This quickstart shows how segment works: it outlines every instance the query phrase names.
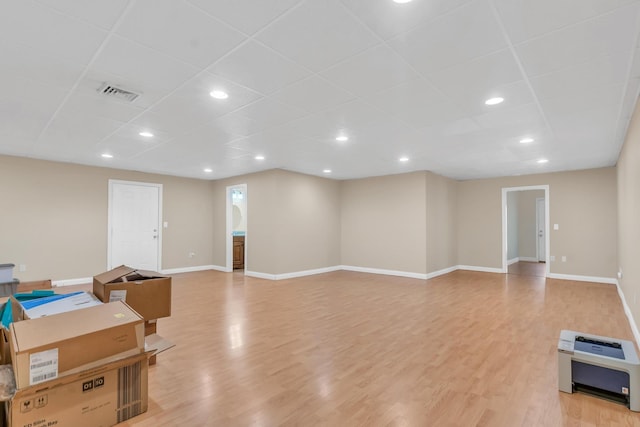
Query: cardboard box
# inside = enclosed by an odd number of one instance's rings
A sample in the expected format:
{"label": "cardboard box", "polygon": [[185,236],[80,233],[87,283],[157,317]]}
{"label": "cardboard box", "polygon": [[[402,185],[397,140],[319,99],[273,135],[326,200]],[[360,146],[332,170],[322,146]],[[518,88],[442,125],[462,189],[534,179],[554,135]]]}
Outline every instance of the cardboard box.
{"label": "cardboard box", "polygon": [[52,426],[112,426],[147,411],[148,405],[148,366],[146,353],[110,363],[98,367],[41,384],[18,390],[13,398],[7,403],[8,426],[20,427],[27,426],[37,427]]}
{"label": "cardboard box", "polygon": [[52,281],[49,279],[45,280],[32,281],[24,282],[20,282],[17,288],[17,293],[29,292],[34,290],[51,289],[52,287]]}
{"label": "cardboard box", "polygon": [[155,272],[137,270],[123,265],[105,273],[95,276],[93,280],[93,292],[102,302],[124,301],[146,320],[156,319],[171,316],[171,278]]}
{"label": "cardboard box", "polygon": [[88,308],[35,319],[13,322],[10,326],[9,341],[17,388],[21,389],[50,380],[94,367],[119,359],[139,354],[144,351],[144,324],[142,318],[123,302],[114,302]]}

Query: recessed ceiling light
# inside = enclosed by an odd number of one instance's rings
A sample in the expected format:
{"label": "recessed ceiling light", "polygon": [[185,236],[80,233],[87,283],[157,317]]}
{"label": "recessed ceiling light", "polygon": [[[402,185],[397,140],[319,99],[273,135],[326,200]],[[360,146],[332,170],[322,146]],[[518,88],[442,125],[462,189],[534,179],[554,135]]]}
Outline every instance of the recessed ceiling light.
{"label": "recessed ceiling light", "polygon": [[533,138],[527,137],[528,138],[524,138],[520,140],[521,141],[519,142],[524,144],[533,142],[534,140]]}
{"label": "recessed ceiling light", "polygon": [[487,99],[485,102],[486,105],[496,105],[502,103],[504,100],[504,98],[500,97],[495,97],[493,98]]}
{"label": "recessed ceiling light", "polygon": [[227,93],[221,90],[213,90],[210,92],[210,96],[217,99],[226,99],[230,96]]}
{"label": "recessed ceiling light", "polygon": [[332,172],[332,170],[330,169],[325,169],[324,168],[323,173],[328,174]]}
{"label": "recessed ceiling light", "polygon": [[543,159],[545,158],[537,160],[537,163],[542,164],[546,163],[550,160],[546,159]]}
{"label": "recessed ceiling light", "polygon": [[206,173],[210,173],[214,171],[210,168],[205,168],[203,171]]}
{"label": "recessed ceiling light", "polygon": [[107,153],[103,153],[102,155],[101,153],[101,157],[108,159],[113,158],[113,155]]}
{"label": "recessed ceiling light", "polygon": [[400,157],[399,160],[401,162],[408,162],[409,160],[409,158],[405,156],[406,157]]}
{"label": "recessed ceiling light", "polygon": [[345,142],[349,140],[348,136],[344,135],[340,135],[336,137],[336,141],[343,142]]}
{"label": "recessed ceiling light", "polygon": [[262,155],[257,155],[256,157],[255,155],[255,160],[263,160],[266,158]]}
{"label": "recessed ceiling light", "polygon": [[153,133],[146,131],[141,131],[143,132],[139,132],[139,135],[143,137],[150,138],[154,136]]}

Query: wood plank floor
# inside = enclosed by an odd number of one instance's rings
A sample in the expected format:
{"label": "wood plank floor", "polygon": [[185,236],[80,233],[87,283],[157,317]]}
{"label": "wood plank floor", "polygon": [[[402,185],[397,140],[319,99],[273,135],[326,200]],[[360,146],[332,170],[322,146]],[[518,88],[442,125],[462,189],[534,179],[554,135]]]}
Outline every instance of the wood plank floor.
{"label": "wood plank floor", "polygon": [[158,364],[149,369],[150,404],[148,412],[120,425],[134,427],[187,426],[634,426],[640,425],[640,415],[618,404],[585,395],[559,393],[557,385],[557,342],[561,328],[633,340],[615,285],[554,280],[528,275],[482,273],[458,271],[428,281],[343,271],[277,282],[245,277],[241,274],[207,271],[173,276],[173,317],[158,320],[158,332],[178,345],[158,357]]}

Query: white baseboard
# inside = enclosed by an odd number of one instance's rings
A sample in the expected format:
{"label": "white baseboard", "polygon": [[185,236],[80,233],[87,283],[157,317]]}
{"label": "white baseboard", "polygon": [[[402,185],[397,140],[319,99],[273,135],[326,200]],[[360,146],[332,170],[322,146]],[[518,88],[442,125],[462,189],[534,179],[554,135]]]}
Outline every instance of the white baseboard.
{"label": "white baseboard", "polygon": [[616,287],[624,309],[626,315],[628,320],[633,334],[637,345],[640,346],[640,331],[639,331],[630,309],[627,303],[624,295],[618,281],[616,279]]}
{"label": "white baseboard", "polygon": [[352,266],[348,266],[342,265],[341,270],[360,272],[375,274],[396,276],[427,280],[427,274],[410,272],[391,270],[372,268]]}
{"label": "white baseboard", "polygon": [[270,280],[277,280],[277,275],[258,272],[248,271],[250,270],[245,270],[244,274],[247,276],[263,279]]}
{"label": "white baseboard", "polygon": [[538,258],[534,257],[519,257],[518,259],[519,261],[530,262],[539,262]]}
{"label": "white baseboard", "polygon": [[333,267],[328,267],[316,269],[295,272],[280,274],[275,275],[276,279],[274,280],[281,280],[294,278],[320,274],[337,271],[341,270],[341,266],[331,266]]}
{"label": "white baseboard", "polygon": [[432,272],[431,272],[426,275],[426,280],[430,279],[446,274],[450,273],[459,269],[459,266],[453,266],[447,268]]}
{"label": "white baseboard", "polygon": [[216,270],[225,272],[229,272],[224,267],[212,265],[205,265],[201,266],[197,266],[177,268],[169,269],[165,269],[161,270],[161,274],[175,274],[180,273],[193,272],[209,270]]}
{"label": "white baseboard", "polygon": [[511,259],[507,261],[507,265],[511,265],[520,261],[520,258],[516,257],[516,258]]}
{"label": "white baseboard", "polygon": [[494,273],[506,273],[500,268],[483,267],[479,266],[460,265],[459,264],[458,269],[462,270],[473,271],[483,272]]}
{"label": "white baseboard", "polygon": [[616,278],[611,278],[591,276],[572,275],[566,274],[548,273],[547,278],[566,280],[578,281],[587,282],[603,283],[610,284],[616,284],[617,282]]}
{"label": "white baseboard", "polygon": [[88,277],[86,278],[69,279],[61,280],[56,280],[52,281],[52,287],[60,287],[76,285],[89,284],[93,283],[93,277]]}

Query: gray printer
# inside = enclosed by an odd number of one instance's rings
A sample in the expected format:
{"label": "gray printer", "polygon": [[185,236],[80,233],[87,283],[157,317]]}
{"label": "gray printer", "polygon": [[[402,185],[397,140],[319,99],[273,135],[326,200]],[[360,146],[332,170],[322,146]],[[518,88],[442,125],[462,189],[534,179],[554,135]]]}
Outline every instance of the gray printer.
{"label": "gray printer", "polygon": [[579,391],[585,392],[625,403],[633,411],[640,412],[640,364],[633,342],[566,330],[562,330],[558,344],[558,370],[559,390],[568,393]]}

